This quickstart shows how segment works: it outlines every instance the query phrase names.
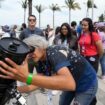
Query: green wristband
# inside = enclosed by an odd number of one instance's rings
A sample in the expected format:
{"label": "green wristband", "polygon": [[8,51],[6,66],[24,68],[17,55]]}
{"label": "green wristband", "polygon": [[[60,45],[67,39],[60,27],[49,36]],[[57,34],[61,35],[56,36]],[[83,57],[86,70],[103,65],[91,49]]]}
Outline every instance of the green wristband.
{"label": "green wristband", "polygon": [[33,75],[31,72],[28,76],[26,81],[27,85],[30,85],[32,83],[32,79]]}

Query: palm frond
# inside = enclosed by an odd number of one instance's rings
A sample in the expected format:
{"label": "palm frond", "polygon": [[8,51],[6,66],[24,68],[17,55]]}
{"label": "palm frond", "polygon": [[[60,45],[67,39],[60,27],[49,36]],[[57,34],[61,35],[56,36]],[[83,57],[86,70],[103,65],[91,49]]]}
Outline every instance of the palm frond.
{"label": "palm frond", "polygon": [[61,11],[60,6],[59,8],[58,4],[51,4],[53,5],[49,6],[52,11]]}
{"label": "palm frond", "polygon": [[40,4],[41,5],[38,5],[34,6],[36,10],[40,13],[44,11],[46,8]]}
{"label": "palm frond", "polygon": [[28,3],[27,0],[23,1],[23,0],[20,2],[19,3],[21,4],[22,8],[26,9],[28,7]]}
{"label": "palm frond", "polygon": [[75,0],[65,0],[65,3],[68,8],[71,9],[75,10],[76,9],[81,9],[79,3],[75,2]]}
{"label": "palm frond", "polygon": [[[88,8],[92,8],[92,0],[88,0],[87,2],[87,6]],[[96,4],[94,4],[94,8],[97,8]]]}

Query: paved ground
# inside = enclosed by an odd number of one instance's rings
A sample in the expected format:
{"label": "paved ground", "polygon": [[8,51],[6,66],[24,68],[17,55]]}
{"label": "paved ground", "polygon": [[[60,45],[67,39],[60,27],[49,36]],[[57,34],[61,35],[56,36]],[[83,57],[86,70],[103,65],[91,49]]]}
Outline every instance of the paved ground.
{"label": "paved ground", "polygon": [[[60,105],[58,104],[59,100],[59,99],[60,91],[59,93],[59,94],[58,94],[54,96],[52,96],[52,103],[50,104],[48,102],[48,96],[45,94],[38,92],[36,92],[36,97],[38,105]],[[105,81],[101,80],[99,77],[101,74],[101,72],[99,68],[98,76],[98,80],[99,86],[97,94],[97,98],[98,100],[97,105],[105,105]]]}
{"label": "paved ground", "polygon": [[98,101],[97,105],[105,105],[105,81],[101,80],[100,77],[101,73],[101,69],[99,67],[98,76],[98,85],[99,83],[98,87],[99,86],[97,95]]}

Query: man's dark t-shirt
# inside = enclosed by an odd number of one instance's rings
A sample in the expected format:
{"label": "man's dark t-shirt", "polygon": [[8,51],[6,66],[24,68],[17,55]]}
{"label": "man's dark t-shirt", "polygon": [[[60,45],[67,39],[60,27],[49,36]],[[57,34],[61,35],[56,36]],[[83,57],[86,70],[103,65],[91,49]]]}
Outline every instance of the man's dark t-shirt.
{"label": "man's dark t-shirt", "polygon": [[47,49],[47,60],[44,62],[39,62],[39,64],[37,70],[38,73],[44,73],[46,75],[52,75],[50,74],[55,73],[63,67],[68,67],[69,69],[69,70],[73,76],[73,77],[76,82],[76,91],[79,92],[83,92],[85,91],[95,84],[97,80],[96,78],[96,74],[94,69],[93,68],[81,55],[74,51],[65,47],[61,46],[52,46]]}
{"label": "man's dark t-shirt", "polygon": [[21,33],[19,37],[19,39],[23,40],[24,39],[34,34],[42,36],[44,36],[43,31],[40,29],[36,27],[34,30],[30,30],[29,28],[24,29]]}

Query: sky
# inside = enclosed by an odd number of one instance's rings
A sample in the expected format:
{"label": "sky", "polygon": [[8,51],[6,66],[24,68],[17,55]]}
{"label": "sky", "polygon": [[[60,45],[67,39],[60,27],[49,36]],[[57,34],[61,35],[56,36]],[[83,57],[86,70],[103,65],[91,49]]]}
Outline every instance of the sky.
{"label": "sky", "polygon": [[[5,0],[0,3],[1,8],[0,6],[0,25],[15,25],[13,24],[21,25],[23,23],[24,19],[24,11],[21,5],[21,0]],[[53,20],[52,15],[52,11],[48,8],[50,4],[51,5],[53,4],[51,3],[58,4],[60,6],[65,6],[65,0],[33,0],[33,6],[41,4],[42,5],[46,7],[47,9],[44,10],[41,14],[41,27],[46,27],[47,23],[48,24],[52,27],[53,22],[51,21]],[[86,4],[87,0],[74,0],[80,4],[81,10],[72,10],[71,13],[72,17],[71,15],[71,21],[77,21],[75,22],[79,23],[79,21],[85,17],[86,17]],[[64,22],[69,22],[69,19],[68,8],[61,8],[61,11],[59,11],[55,12],[55,26],[59,26]],[[94,2],[97,6],[99,8],[95,9],[94,10],[94,16],[93,21],[97,21],[99,16],[103,13],[104,13],[105,9],[105,0],[94,0]],[[39,20],[38,17],[38,13],[34,7],[33,8],[33,14],[36,15],[37,19],[37,27],[38,25]],[[27,8],[26,19],[26,24],[27,22],[28,10]],[[91,8],[89,11],[89,16],[91,19]]]}

